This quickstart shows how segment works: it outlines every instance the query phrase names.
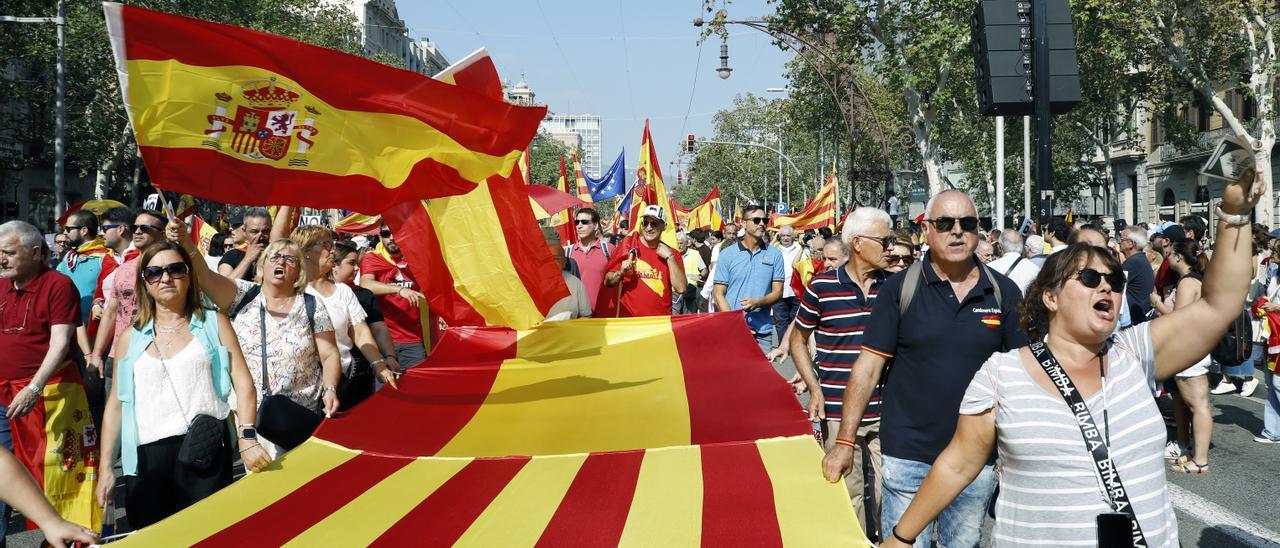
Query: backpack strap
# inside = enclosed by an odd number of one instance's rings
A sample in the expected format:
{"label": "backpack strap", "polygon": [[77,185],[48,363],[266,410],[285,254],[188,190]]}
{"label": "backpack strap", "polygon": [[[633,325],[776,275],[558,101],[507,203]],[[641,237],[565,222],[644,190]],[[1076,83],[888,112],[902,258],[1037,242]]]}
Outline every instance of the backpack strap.
{"label": "backpack strap", "polygon": [[303,293],[304,304],[310,329],[313,335],[315,332],[315,328],[314,317],[317,305],[315,296],[308,293]]}
{"label": "backpack strap", "polygon": [[254,285],[248,290],[246,292],[243,297],[231,311],[229,315],[228,314],[229,319],[234,320],[238,314],[240,312],[251,302],[252,302],[261,291],[261,285]]}
{"label": "backpack strap", "polygon": [[899,316],[900,320],[906,313],[912,301],[920,282],[922,276],[923,260],[919,260],[911,264],[907,269],[899,296]]}

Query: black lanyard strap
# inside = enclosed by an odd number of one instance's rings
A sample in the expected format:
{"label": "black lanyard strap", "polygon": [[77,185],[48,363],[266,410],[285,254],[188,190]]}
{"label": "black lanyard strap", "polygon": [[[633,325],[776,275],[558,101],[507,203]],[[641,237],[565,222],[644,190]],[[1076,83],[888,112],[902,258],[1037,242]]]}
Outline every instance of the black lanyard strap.
{"label": "black lanyard strap", "polygon": [[1080,429],[1085,443],[1092,455],[1092,461],[1101,480],[1104,493],[1107,497],[1113,511],[1126,514],[1132,522],[1133,543],[1134,547],[1146,547],[1147,543],[1141,529],[1135,512],[1119,476],[1117,468],[1109,455],[1109,448],[1084,400],[1065,370],[1053,355],[1045,343],[1037,341],[1030,344],[1029,349],[1044,370],[1067,404]]}

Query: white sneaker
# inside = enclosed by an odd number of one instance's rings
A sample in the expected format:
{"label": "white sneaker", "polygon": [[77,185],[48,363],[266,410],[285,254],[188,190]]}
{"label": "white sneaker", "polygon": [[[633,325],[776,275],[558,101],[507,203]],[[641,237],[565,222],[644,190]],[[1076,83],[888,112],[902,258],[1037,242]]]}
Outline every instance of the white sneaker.
{"label": "white sneaker", "polygon": [[1176,441],[1169,441],[1166,445],[1164,456],[1165,460],[1172,462],[1177,462],[1183,453],[1183,450]]}
{"label": "white sneaker", "polygon": [[1280,440],[1267,438],[1268,437],[1258,436],[1254,436],[1254,441],[1259,443],[1268,444],[1280,444]]}
{"label": "white sneaker", "polygon": [[1259,383],[1256,378],[1250,377],[1242,384],[1240,391],[1240,395],[1244,397],[1250,397],[1257,387]]}
{"label": "white sneaker", "polygon": [[1237,388],[1234,383],[1230,378],[1224,376],[1218,385],[1211,390],[1211,394],[1218,395],[1227,394],[1235,392]]}

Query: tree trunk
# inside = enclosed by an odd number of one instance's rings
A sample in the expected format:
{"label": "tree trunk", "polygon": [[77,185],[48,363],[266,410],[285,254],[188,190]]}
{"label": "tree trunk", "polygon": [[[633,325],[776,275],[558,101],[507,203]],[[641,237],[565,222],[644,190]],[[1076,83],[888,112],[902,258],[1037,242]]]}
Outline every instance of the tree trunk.
{"label": "tree trunk", "polygon": [[98,167],[95,179],[94,194],[96,199],[103,199],[107,197],[109,186],[114,173],[122,161],[125,149],[132,132],[129,124],[125,124],[121,134],[112,147],[113,152],[109,158]]}

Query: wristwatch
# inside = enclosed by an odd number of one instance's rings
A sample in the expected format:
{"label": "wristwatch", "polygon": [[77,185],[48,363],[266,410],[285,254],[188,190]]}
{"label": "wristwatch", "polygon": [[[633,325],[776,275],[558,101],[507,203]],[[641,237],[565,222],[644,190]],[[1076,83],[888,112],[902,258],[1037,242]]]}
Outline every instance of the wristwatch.
{"label": "wristwatch", "polygon": [[256,428],[252,425],[239,425],[238,427],[240,439],[256,439]]}

